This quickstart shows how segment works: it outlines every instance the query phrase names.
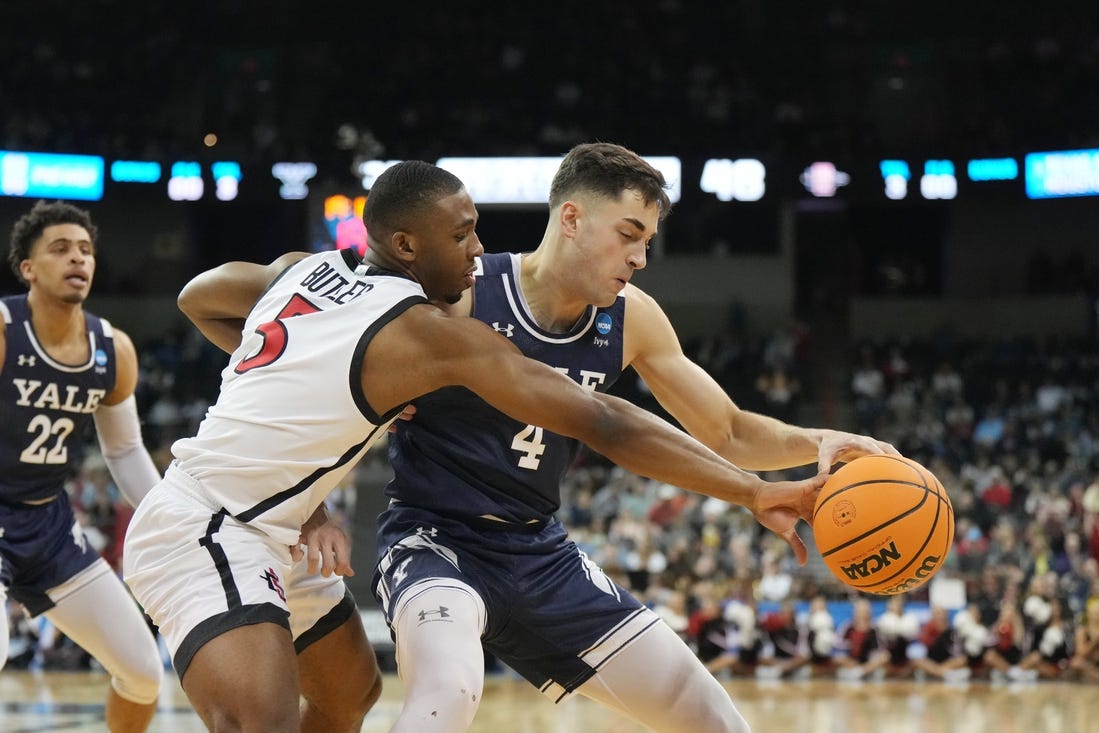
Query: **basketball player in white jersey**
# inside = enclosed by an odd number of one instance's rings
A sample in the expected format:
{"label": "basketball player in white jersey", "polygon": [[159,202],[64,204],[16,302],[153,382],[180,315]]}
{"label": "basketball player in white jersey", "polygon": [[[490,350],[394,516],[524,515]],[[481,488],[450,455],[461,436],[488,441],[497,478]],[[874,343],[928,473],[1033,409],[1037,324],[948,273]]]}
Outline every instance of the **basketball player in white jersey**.
{"label": "basketball player in white jersey", "polygon": [[290,575],[290,548],[329,492],[410,401],[425,393],[451,385],[463,385],[514,418],[582,440],[631,471],[744,505],[793,543],[795,522],[808,517],[824,477],[771,484],[734,466],[666,422],[623,400],[584,389],[556,370],[527,358],[479,320],[450,317],[428,299],[455,303],[472,282],[477,258],[484,252],[475,233],[477,213],[469,194],[454,175],[423,162],[407,161],[390,168],[376,180],[363,214],[370,246],[363,262],[348,250],[315,254],[279,270],[289,257],[266,267],[233,262],[196,279],[209,299],[186,312],[215,344],[232,350],[219,397],[194,437],[174,444],[175,463],[134,514],[125,544],[124,577],[168,640],[185,692],[209,727],[237,731],[358,730],[360,721],[336,720],[337,708],[310,729],[298,710],[298,667],[327,666],[329,678],[364,688],[362,669],[377,670],[364,637],[353,645],[327,645],[325,658],[296,656],[294,647],[325,645],[324,628],[305,640],[320,608],[333,602],[321,580],[312,585]]}
{"label": "basketball player in white jersey", "polygon": [[89,543],[75,517],[64,485],[80,458],[85,426],[93,421],[104,458],[124,498],[135,506],[161,477],[143,444],[134,396],[139,366],[134,346],[128,335],[83,308],[95,273],[97,229],[88,212],[66,203],[40,201],[13,226],[8,261],[29,292],[0,299],[0,650],[0,669],[6,663],[9,634],[5,602],[8,595],[22,604],[30,616],[44,614],[51,623],[96,658],[112,676],[105,709],[106,727],[114,733],[146,731],[155,710],[163,670],[158,650],[144,618],[123,583]]}

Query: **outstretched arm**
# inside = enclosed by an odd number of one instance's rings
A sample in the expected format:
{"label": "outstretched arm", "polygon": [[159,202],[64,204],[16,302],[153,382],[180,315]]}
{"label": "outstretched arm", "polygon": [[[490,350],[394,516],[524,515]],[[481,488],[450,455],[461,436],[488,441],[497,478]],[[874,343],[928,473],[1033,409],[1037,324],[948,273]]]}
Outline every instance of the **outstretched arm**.
{"label": "outstretched arm", "polygon": [[629,471],[747,507],[766,525],[792,545],[802,563],[806,552],[793,530],[799,517],[809,519],[823,476],[802,481],[770,483],[732,464],[665,420],[623,399],[584,388],[551,367],[529,358],[483,323],[472,318],[450,317],[431,305],[414,306],[379,331],[367,348],[362,384],[367,401],[380,413],[441,387],[463,385],[512,418],[581,440],[598,452]]}
{"label": "outstretched arm", "polygon": [[242,340],[242,330],[245,320],[255,303],[275,278],[289,266],[309,254],[302,252],[292,252],[283,255],[267,265],[236,261],[226,263],[197,275],[184,286],[177,299],[178,307],[212,343],[228,353],[232,353]]}
{"label": "outstretched arm", "polygon": [[692,435],[730,461],[753,470],[771,470],[817,463],[818,472],[827,472],[834,463],[849,461],[861,455],[876,453],[898,454],[891,444],[866,436],[826,429],[804,428],[788,424],[768,416],[740,409],[711,376],[684,354],[676,334],[665,313],[650,296],[631,286],[628,291],[625,331],[625,360],[635,368],[660,403]]}

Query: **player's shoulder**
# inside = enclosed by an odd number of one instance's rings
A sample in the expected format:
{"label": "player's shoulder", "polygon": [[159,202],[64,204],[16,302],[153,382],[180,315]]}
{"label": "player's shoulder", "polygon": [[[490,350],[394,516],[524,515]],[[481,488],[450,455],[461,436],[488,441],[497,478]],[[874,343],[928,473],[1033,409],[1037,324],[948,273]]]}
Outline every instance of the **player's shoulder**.
{"label": "player's shoulder", "polygon": [[625,302],[625,308],[627,319],[631,321],[649,322],[653,318],[665,318],[663,308],[655,298],[635,284],[629,282],[622,292]]}

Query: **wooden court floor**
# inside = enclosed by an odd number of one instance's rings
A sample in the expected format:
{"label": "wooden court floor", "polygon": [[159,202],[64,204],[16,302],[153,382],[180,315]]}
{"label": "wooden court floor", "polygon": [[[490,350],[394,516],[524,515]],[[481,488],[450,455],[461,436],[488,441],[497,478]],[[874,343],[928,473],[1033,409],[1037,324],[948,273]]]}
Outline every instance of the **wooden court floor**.
{"label": "wooden court floor", "polygon": [[[1002,686],[978,681],[953,686],[939,682],[836,682],[829,680],[758,682],[753,679],[734,679],[724,683],[756,733],[1099,733],[1099,686],[1070,683],[1014,683]],[[105,732],[102,701],[108,678],[98,672],[46,673],[5,671],[0,672],[0,730],[4,733],[40,733],[58,731],[77,733]],[[640,733],[646,729],[577,696],[555,707],[523,681],[500,675],[488,678],[483,701],[470,733]],[[205,730],[183,695],[174,677],[170,673],[150,733],[200,733]],[[364,722],[363,733],[385,733],[398,713],[402,693],[399,679],[387,675],[383,697]]]}

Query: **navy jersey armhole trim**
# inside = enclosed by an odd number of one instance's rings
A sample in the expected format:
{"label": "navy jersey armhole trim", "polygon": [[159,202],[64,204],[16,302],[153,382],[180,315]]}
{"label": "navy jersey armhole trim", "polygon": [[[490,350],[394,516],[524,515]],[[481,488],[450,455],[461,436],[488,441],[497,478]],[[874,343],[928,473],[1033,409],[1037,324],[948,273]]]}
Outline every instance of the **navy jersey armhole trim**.
{"label": "navy jersey armhole trim", "polygon": [[357,406],[364,416],[376,425],[382,424],[401,412],[406,405],[401,405],[380,415],[374,409],[367,401],[361,387],[362,371],[366,347],[379,330],[414,305],[431,303],[428,299],[420,295],[414,295],[401,300],[371,324],[359,338],[349,370],[349,386]]}

